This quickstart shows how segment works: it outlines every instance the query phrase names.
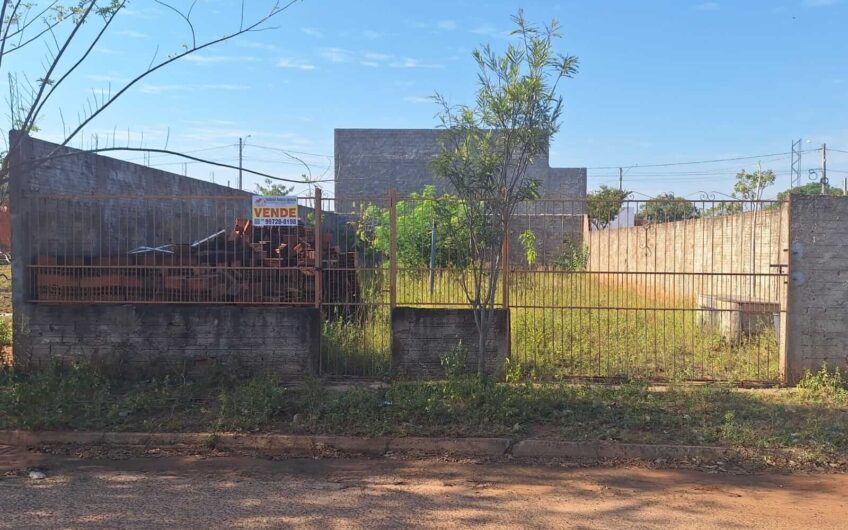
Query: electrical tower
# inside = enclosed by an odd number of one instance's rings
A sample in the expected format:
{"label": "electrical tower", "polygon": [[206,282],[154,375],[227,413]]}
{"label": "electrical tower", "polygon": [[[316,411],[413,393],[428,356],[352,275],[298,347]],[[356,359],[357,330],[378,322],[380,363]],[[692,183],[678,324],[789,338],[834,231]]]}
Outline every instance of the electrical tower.
{"label": "electrical tower", "polygon": [[798,139],[797,141],[793,141],[792,146],[791,176],[791,189],[802,185],[801,170],[802,140]]}

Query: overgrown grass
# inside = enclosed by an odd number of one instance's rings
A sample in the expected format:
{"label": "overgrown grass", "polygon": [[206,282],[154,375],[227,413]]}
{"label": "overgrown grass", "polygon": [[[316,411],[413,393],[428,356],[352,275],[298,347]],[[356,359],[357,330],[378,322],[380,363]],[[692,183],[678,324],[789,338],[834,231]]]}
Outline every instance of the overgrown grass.
{"label": "overgrown grass", "polygon": [[[731,342],[724,339],[718,331],[701,325],[694,303],[652,298],[633,289],[604,284],[593,275],[558,271],[540,271],[529,273],[513,273],[510,284],[512,373],[533,380],[578,377],[636,377],[672,380],[775,381],[779,378],[778,342],[772,329]],[[326,364],[331,374],[378,375],[386,372],[390,355],[388,297],[385,285],[372,282],[364,297],[367,303],[353,322],[334,322],[325,326]],[[399,305],[439,307],[467,307],[456,273],[442,272],[436,275],[434,293],[430,295],[428,274],[418,271],[400,271],[397,288]]]}
{"label": "overgrown grass", "polygon": [[0,429],[99,429],[123,431],[232,431],[407,436],[494,436],[535,437],[571,440],[609,440],[629,442],[720,445],[757,449],[791,448],[800,452],[800,457],[814,462],[848,457],[848,391],[840,375],[825,371],[809,375],[797,389],[739,390],[726,385],[675,385],[655,390],[642,380],[617,386],[556,383],[515,384],[480,381],[473,377],[455,375],[442,382],[394,382],[379,390],[357,385],[344,391],[332,390],[313,380],[294,388],[282,388],[277,380],[268,376],[240,380],[227,377],[177,375],[133,383],[112,380],[87,367],[58,367],[24,375],[5,372],[0,377]]}

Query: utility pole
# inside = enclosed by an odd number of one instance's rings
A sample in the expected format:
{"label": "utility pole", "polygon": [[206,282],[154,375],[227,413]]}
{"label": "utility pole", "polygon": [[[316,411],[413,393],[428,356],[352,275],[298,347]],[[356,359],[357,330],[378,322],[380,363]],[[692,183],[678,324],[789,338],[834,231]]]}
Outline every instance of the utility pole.
{"label": "utility pole", "polygon": [[790,175],[791,179],[790,188],[794,188],[802,185],[801,172],[802,139],[792,142],[792,158]]}
{"label": "utility pole", "polygon": [[623,191],[623,168],[621,167],[619,167],[619,190],[622,191]]}
{"label": "utility pole", "polygon": [[239,137],[239,161],[238,184],[238,189],[241,190],[243,189],[242,171],[243,159],[243,146],[244,142],[242,137]]}
{"label": "utility pole", "polygon": [[822,195],[826,194],[828,184],[827,173],[827,160],[826,143],[823,143],[822,148],[822,172],[821,183],[822,187],[821,191]]}

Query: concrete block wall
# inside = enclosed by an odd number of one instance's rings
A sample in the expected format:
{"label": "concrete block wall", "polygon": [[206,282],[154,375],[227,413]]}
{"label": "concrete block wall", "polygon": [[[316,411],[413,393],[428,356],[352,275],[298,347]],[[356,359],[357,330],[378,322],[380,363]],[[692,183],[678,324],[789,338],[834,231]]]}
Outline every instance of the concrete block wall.
{"label": "concrete block wall", "polygon": [[157,358],[183,358],[218,357],[228,352],[249,362],[272,363],[286,371],[305,366],[318,343],[319,316],[316,310],[311,321],[293,309],[280,307],[167,306],[138,304],[93,306],[80,304],[55,306],[33,303],[27,267],[42,255],[82,256],[121,254],[142,245],[153,246],[171,243],[187,243],[233,225],[236,217],[250,216],[250,193],[94,154],[83,152],[13,133],[10,139],[10,191],[12,210],[14,362],[37,364],[54,356],[80,358],[88,355],[105,356],[110,349],[130,351],[130,358],[144,362]]}
{"label": "concrete block wall", "polygon": [[39,305],[31,307],[22,333],[15,336],[15,362],[23,366],[32,366],[56,361],[67,362],[86,360],[111,366],[122,366],[128,374],[165,366],[195,366],[210,362],[219,362],[240,367],[249,372],[268,371],[276,374],[293,376],[316,373],[320,346],[320,314],[318,308],[215,306],[190,306],[141,304],[112,306],[108,305]]}
{"label": "concrete block wall", "polygon": [[790,219],[789,234],[790,240],[788,306],[787,316],[788,322],[785,357],[785,380],[791,383],[797,381],[807,369],[817,371],[823,363],[848,371],[848,198],[840,197],[792,195],[789,202]]}
{"label": "concrete block wall", "polygon": [[[473,312],[469,309],[440,309],[405,307],[393,308],[391,316],[392,360],[393,369],[403,375],[433,378],[441,378],[446,375],[441,363],[442,357],[461,344],[468,354],[466,365],[467,372],[475,373],[477,369],[478,334],[475,325]],[[492,327],[487,344],[489,355],[487,359],[487,371],[491,374],[498,374],[503,370],[505,361],[509,354],[509,312],[504,310],[496,310]]]}
{"label": "concrete block wall", "polygon": [[[349,199],[371,199],[385,197],[390,189],[395,188],[401,198],[420,191],[427,185],[433,185],[442,194],[450,191],[449,183],[434,176],[429,164],[439,154],[441,129],[336,129],[334,133],[335,179],[335,197]],[[586,196],[586,168],[550,168],[547,153],[528,169],[529,176],[540,180],[542,197],[581,199]],[[340,203],[337,211],[346,211]]]}
{"label": "concrete block wall", "polygon": [[631,288],[649,298],[695,304],[700,296],[728,296],[754,299],[778,303],[786,297],[783,278],[776,275],[781,271],[776,265],[788,263],[787,249],[788,210],[784,207],[731,215],[631,227],[587,231],[585,238],[589,248],[589,270],[595,277],[612,285]]}

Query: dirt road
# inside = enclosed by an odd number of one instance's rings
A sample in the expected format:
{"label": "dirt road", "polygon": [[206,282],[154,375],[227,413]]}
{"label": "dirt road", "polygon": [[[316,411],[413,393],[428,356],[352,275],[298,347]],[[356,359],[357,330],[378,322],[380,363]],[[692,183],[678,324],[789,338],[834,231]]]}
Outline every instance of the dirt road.
{"label": "dirt road", "polygon": [[363,459],[302,459],[272,460],[244,457],[167,456],[110,460],[46,456],[38,464],[46,468],[47,479],[35,480],[21,476],[0,477],[0,528],[171,528],[175,527],[236,528],[288,527],[329,529],[340,528],[464,528],[470,526],[524,528],[649,528],[688,527],[711,528],[845,528],[848,509],[848,475],[755,475],[709,474],[697,471],[626,468],[585,468],[499,464],[452,463],[437,460]]}

